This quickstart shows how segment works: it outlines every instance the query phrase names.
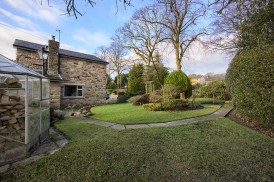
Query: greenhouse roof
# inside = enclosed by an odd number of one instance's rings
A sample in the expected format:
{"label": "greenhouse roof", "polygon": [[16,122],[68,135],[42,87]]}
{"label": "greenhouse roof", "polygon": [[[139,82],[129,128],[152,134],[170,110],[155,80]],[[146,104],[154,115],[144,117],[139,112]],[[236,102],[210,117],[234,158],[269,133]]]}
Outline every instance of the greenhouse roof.
{"label": "greenhouse roof", "polygon": [[41,78],[45,78],[48,79],[48,78],[36,72],[31,70],[26,67],[15,62],[4,56],[0,54],[0,73],[10,74],[23,75],[28,75]]}

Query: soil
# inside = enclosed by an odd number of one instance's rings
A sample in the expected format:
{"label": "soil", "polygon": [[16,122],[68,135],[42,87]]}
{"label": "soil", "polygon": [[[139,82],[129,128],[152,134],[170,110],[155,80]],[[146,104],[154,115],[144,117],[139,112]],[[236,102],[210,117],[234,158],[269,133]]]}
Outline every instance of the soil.
{"label": "soil", "polygon": [[258,125],[253,121],[249,118],[240,114],[241,113],[234,111],[236,110],[232,110],[227,117],[232,120],[243,125],[247,126],[247,127],[252,129],[269,136],[273,138],[274,138],[274,131],[270,130],[272,129],[263,128]]}

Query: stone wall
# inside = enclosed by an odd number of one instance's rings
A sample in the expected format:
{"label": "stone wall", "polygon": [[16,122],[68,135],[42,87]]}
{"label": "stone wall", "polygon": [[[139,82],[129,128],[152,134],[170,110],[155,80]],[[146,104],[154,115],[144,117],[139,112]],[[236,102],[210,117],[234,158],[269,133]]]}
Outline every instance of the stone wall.
{"label": "stone wall", "polygon": [[61,92],[60,83],[58,82],[52,82],[51,80],[50,85],[50,108],[56,109],[60,109],[61,101]]}
{"label": "stone wall", "polygon": [[42,68],[43,67],[34,65],[35,64],[42,64],[43,62],[43,61],[39,59],[39,55],[38,55],[37,51],[33,51],[24,49],[17,48],[16,59],[17,63],[18,63],[27,67],[32,70],[42,70]]}
{"label": "stone wall", "polygon": [[[75,104],[79,106],[84,105],[97,104],[105,102],[106,82],[106,65],[80,59],[61,57],[60,60],[60,73],[64,81],[60,82],[55,82],[51,81],[50,85],[51,97],[50,96],[51,104],[51,108],[58,109],[67,107],[68,104]],[[42,62],[39,58],[38,53],[35,51],[28,50],[17,48],[17,62],[33,70],[41,70],[42,68],[38,66],[33,65],[34,63],[38,64],[42,64]],[[83,98],[63,98],[64,88],[64,84],[83,84]]]}
{"label": "stone wall", "polygon": [[[105,102],[106,82],[106,65],[78,59],[68,58],[61,58],[61,74],[64,80],[61,89],[62,93],[61,102],[61,107],[63,108],[70,104],[75,104],[78,106],[86,105],[97,104]],[[79,84],[83,85],[83,98],[64,98],[64,84]]]}

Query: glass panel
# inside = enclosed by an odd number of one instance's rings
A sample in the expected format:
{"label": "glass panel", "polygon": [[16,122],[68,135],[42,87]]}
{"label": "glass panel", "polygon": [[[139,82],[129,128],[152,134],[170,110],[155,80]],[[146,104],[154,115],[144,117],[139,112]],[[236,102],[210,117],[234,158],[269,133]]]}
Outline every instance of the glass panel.
{"label": "glass panel", "polygon": [[29,115],[28,120],[28,130],[29,134],[28,139],[29,137],[29,142],[36,140],[40,133],[40,112],[36,112],[38,113],[31,114]]}
{"label": "glass panel", "polygon": [[41,110],[48,109],[50,105],[50,100],[48,99],[44,100],[42,100],[41,103]]}
{"label": "glass panel", "polygon": [[78,96],[82,96],[82,90],[78,90]]}
{"label": "glass panel", "polygon": [[31,114],[32,113],[40,112],[40,108],[41,94],[41,85],[40,80],[39,78],[31,77],[29,75],[28,80],[28,104],[29,108],[28,112]]}
{"label": "glass panel", "polygon": [[64,96],[76,96],[76,94],[77,86],[75,85],[65,85],[64,88]]}
{"label": "glass panel", "polygon": [[42,99],[49,99],[50,97],[49,84],[49,80],[45,79],[42,79]]}
{"label": "glass panel", "polygon": [[50,123],[50,117],[49,108],[47,109],[45,109],[41,111],[41,133],[47,130],[48,130]]}

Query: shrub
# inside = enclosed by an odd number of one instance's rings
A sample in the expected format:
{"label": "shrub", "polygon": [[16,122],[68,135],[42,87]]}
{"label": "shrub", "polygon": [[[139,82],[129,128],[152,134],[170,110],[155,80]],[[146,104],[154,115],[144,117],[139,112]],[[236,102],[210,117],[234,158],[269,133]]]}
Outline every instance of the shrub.
{"label": "shrub", "polygon": [[226,85],[224,80],[217,80],[219,81],[214,81],[205,86],[201,86],[199,90],[200,96],[206,98],[216,98],[221,100],[225,100],[226,94]]}
{"label": "shrub", "polygon": [[135,100],[140,98],[141,97],[143,96],[141,95],[138,95],[130,97],[127,101],[129,103],[133,103],[134,100],[135,102]]}
{"label": "shrub", "polygon": [[191,83],[189,79],[186,74],[181,71],[182,70],[176,70],[178,71],[174,71],[165,78],[165,85],[171,85],[176,86],[180,93],[185,92],[187,97],[191,96]]}
{"label": "shrub", "polygon": [[135,100],[133,101],[133,105],[140,105],[144,104],[149,103],[149,94],[145,94]]}
{"label": "shrub", "polygon": [[117,103],[127,103],[127,101],[130,97],[130,94],[128,93],[123,92],[119,92],[117,99]]}
{"label": "shrub", "polygon": [[150,103],[146,104],[144,104],[143,103],[142,108],[149,111],[161,111],[162,110],[161,103]]}
{"label": "shrub", "polygon": [[107,84],[107,89],[113,89],[117,88],[117,86],[115,82],[111,82]]}
{"label": "shrub", "polygon": [[149,102],[152,103],[157,103],[162,102],[163,99],[162,92],[161,90],[157,90],[153,91],[153,92],[149,94]]}
{"label": "shrub", "polygon": [[162,87],[163,97],[163,101],[167,101],[172,100],[178,98],[179,98],[180,92],[178,88],[179,87],[177,87],[173,85],[164,85],[163,89]]}
{"label": "shrub", "polygon": [[242,50],[237,53],[232,62],[231,62],[227,71],[227,76],[226,78],[228,89],[232,97],[232,103],[235,109],[242,114],[249,117],[253,120],[256,120],[257,124],[274,130],[274,96],[273,98],[274,92],[274,46],[268,46],[264,45],[259,47],[248,50]]}
{"label": "shrub", "polygon": [[184,100],[174,99],[172,100],[166,101],[162,103],[162,110],[180,110],[185,108],[189,106],[188,102]]}

